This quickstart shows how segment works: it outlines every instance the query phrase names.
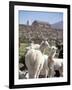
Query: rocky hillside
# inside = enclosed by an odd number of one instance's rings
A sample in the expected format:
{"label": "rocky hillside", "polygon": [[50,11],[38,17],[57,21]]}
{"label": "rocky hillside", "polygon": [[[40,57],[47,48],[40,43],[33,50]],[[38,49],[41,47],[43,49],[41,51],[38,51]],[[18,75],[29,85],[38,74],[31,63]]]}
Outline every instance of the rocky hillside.
{"label": "rocky hillside", "polygon": [[19,37],[20,41],[22,41],[29,40],[27,41],[32,40],[36,41],[34,42],[39,42],[43,40],[41,39],[47,39],[53,42],[55,42],[57,40],[62,42],[63,40],[63,32],[62,28],[61,30],[53,28],[49,23],[37,21],[35,21],[31,24],[33,25],[24,25],[20,24],[19,27]]}
{"label": "rocky hillside", "polygon": [[63,21],[62,21],[55,23],[51,25],[53,27],[51,28],[62,30],[63,28]]}

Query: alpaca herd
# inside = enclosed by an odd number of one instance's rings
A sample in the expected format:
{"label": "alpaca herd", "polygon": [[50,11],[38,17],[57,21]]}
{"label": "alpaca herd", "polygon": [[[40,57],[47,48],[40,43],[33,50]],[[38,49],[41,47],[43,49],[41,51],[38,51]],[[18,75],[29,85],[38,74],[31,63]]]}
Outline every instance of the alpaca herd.
{"label": "alpaca herd", "polygon": [[[40,45],[38,44],[34,44],[34,42],[33,42],[28,46],[30,47],[26,47],[27,52],[25,56],[25,63],[27,67],[29,76],[28,78],[39,78],[41,76],[46,77],[44,78],[50,77],[54,77],[56,69],[57,70],[58,70],[60,74],[60,76],[63,76],[63,59],[55,58],[56,53],[57,49],[57,47],[55,46],[50,46],[48,42],[49,41],[43,40],[45,41],[42,41]],[[49,54],[47,54],[49,55],[45,54],[45,51],[48,47],[50,50]]]}

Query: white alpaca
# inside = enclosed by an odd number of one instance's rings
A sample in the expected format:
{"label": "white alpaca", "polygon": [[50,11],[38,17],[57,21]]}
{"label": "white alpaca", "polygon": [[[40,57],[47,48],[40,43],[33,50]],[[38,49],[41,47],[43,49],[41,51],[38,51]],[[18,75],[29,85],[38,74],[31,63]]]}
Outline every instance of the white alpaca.
{"label": "white alpaca", "polygon": [[48,63],[50,64],[48,65],[49,69],[49,77],[54,77],[56,69],[57,70],[58,70],[60,74],[60,76],[63,76],[63,59],[51,58],[48,58],[48,61],[50,59],[52,61]]}
{"label": "white alpaca", "polygon": [[63,59],[53,58],[54,64],[54,70],[58,70],[60,74],[60,76],[63,76]]}
{"label": "white alpaca", "polygon": [[[49,76],[50,77],[54,76],[54,72],[55,74],[54,69],[55,68],[53,68],[55,63],[54,63],[53,59],[56,53],[57,48],[54,46],[52,46],[50,51],[49,54],[50,55],[43,55],[44,59],[44,63],[43,68],[40,73],[41,75],[45,75],[45,77]],[[55,59],[54,58],[54,60],[55,60]]]}
{"label": "white alpaca", "polygon": [[43,41],[41,44],[39,49],[41,50],[36,50],[33,48],[29,49],[26,55],[25,56],[25,63],[28,69],[29,74],[29,78],[38,78],[41,70],[43,68],[44,60],[43,53],[46,47],[48,47],[48,45],[47,41]]}
{"label": "white alpaca", "polygon": [[[50,72],[49,75],[50,73],[50,77],[53,77],[55,73],[55,70],[58,70],[60,72],[60,76],[64,75],[63,74],[63,59],[53,58],[55,57],[57,48],[54,46],[52,46],[51,49],[51,51],[48,58],[49,65],[50,69],[49,68]],[[50,61],[50,62],[49,63],[49,61]]]}
{"label": "white alpaca", "polygon": [[52,46],[51,49],[50,53],[48,57],[48,61],[49,73],[49,77],[54,77],[55,73],[55,70],[59,70],[60,74],[60,76],[62,76],[63,68],[63,59],[53,58],[55,57],[57,48],[54,46]]}
{"label": "white alpaca", "polygon": [[43,56],[41,52],[41,51],[33,49],[30,49],[27,53],[25,57],[25,62],[28,69],[29,74],[29,78],[38,78],[41,68],[42,69],[44,61]]}

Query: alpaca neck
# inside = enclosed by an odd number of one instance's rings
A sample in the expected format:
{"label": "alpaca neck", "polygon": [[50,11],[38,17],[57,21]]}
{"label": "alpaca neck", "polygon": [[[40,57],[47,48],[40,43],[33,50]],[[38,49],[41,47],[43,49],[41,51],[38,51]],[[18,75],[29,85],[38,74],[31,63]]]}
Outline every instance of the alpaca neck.
{"label": "alpaca neck", "polygon": [[55,51],[52,57],[55,57],[56,53],[56,51]]}
{"label": "alpaca neck", "polygon": [[45,48],[41,46],[40,45],[40,50],[44,55],[45,51]]}
{"label": "alpaca neck", "polygon": [[54,57],[56,53],[56,51],[54,52],[51,51],[49,55],[50,57]]}

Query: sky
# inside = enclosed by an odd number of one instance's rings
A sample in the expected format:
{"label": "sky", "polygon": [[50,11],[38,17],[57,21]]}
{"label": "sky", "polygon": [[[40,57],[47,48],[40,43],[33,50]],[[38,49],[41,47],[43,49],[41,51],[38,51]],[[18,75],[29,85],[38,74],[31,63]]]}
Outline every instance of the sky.
{"label": "sky", "polygon": [[20,10],[19,13],[19,24],[27,24],[28,19],[29,21],[29,25],[30,25],[34,22],[32,21],[39,20],[37,21],[47,22],[51,24],[53,24],[60,21],[63,21],[63,13],[59,12],[42,12],[38,11],[40,12],[36,11],[28,11]]}

